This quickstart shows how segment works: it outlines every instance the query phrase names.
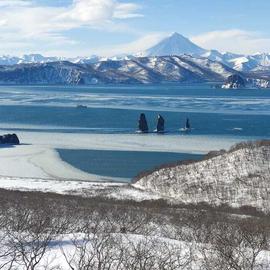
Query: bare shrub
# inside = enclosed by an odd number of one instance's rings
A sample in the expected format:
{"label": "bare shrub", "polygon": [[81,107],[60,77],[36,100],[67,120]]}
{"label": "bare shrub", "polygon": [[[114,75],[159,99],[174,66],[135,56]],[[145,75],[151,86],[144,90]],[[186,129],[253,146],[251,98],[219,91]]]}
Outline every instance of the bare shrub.
{"label": "bare shrub", "polygon": [[238,224],[234,224],[222,223],[216,224],[216,230],[213,232],[210,244],[203,248],[204,260],[204,269],[220,269],[221,265],[225,269],[245,270],[264,269],[265,265],[260,261],[258,261],[258,257],[262,251],[268,249],[269,229],[269,224],[259,224],[250,220],[246,220]]}
{"label": "bare shrub", "polygon": [[17,205],[16,209],[11,209],[7,211],[5,227],[3,231],[4,236],[1,240],[2,247],[1,250],[4,250],[5,259],[0,268],[13,269],[24,269],[35,270],[48,249],[50,243],[60,234],[65,231],[67,222],[62,220],[53,218],[51,215],[50,209],[38,206],[38,211],[34,211],[29,209],[25,209]]}
{"label": "bare shrub", "polygon": [[[45,259],[55,240],[72,236],[68,246],[72,249],[66,249],[66,241],[61,241],[62,251],[68,265],[62,269],[94,269],[110,270],[143,269],[160,269],[164,270],[183,269],[193,269],[194,265],[203,269],[235,269],[240,270],[263,269],[264,263],[259,259],[262,252],[269,249],[270,220],[268,215],[258,212],[255,208],[243,207],[239,209],[232,209],[226,204],[216,207],[205,204],[183,205],[171,205],[163,201],[134,202],[130,201],[105,200],[99,197],[95,198],[86,198],[49,194],[7,191],[0,190],[0,269],[43,269],[51,270],[50,266],[43,267],[46,263]],[[253,215],[248,218],[242,214],[248,214]]]}
{"label": "bare shrub", "polygon": [[184,248],[178,244],[174,244],[151,237],[130,235],[130,236],[102,234],[98,234],[94,235],[87,235],[80,239],[76,238],[72,240],[74,251],[72,254],[68,254],[63,248],[62,250],[63,254],[70,269],[75,270],[88,270],[92,269],[103,270],[127,270],[125,269],[134,270],[152,270],[160,269],[165,270],[188,269],[188,268],[192,260],[191,246],[187,246]]}
{"label": "bare shrub", "polygon": [[111,234],[99,233],[97,234],[84,234],[82,238],[74,235],[74,239],[70,242],[72,242],[74,250],[72,253],[68,253],[62,246],[62,252],[67,264],[69,269],[76,270],[90,270],[95,269],[99,270],[112,269],[119,269],[114,267],[117,264],[119,264],[120,256],[117,251],[115,242],[115,238]]}

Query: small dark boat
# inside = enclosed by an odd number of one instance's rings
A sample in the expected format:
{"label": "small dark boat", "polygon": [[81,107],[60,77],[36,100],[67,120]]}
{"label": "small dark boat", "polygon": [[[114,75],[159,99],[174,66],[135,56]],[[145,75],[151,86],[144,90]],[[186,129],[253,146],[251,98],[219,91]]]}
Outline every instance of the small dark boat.
{"label": "small dark boat", "polygon": [[79,109],[87,109],[87,106],[85,105],[77,105],[76,108]]}

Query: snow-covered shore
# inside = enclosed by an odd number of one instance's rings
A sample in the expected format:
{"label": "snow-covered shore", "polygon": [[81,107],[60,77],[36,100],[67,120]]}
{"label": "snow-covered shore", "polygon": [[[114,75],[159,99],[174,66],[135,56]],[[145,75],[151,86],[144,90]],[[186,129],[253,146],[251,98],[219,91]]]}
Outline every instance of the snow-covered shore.
{"label": "snow-covered shore", "polygon": [[[191,135],[187,136],[183,135],[172,135],[158,136],[155,134],[92,134],[70,133],[49,132],[17,132],[20,138],[22,143],[49,148],[60,149],[79,149],[102,150],[113,150],[142,151],[172,152],[181,153],[186,153],[203,154],[213,150],[228,149],[234,144],[242,141],[250,139],[249,137],[215,136]],[[4,133],[9,131],[3,131]]]}
{"label": "snow-covered shore", "polygon": [[[0,188],[19,190],[28,190],[61,193],[62,194],[86,194],[91,197],[98,190],[104,194],[104,189],[110,189],[110,196],[128,198],[129,196],[136,198],[145,198],[143,193],[128,187],[120,183],[124,179],[118,178],[106,177],[87,173],[73,167],[62,160],[55,149],[73,149],[106,150],[152,151],[167,152],[206,153],[211,150],[227,149],[233,144],[243,139],[242,138],[197,136],[174,136],[136,135],[84,134],[46,132],[18,132],[22,145],[11,147],[1,147],[0,164]],[[4,133],[9,131],[1,131]]]}
{"label": "snow-covered shore", "polygon": [[125,183],[103,182],[96,182],[73,180],[60,180],[48,179],[36,178],[16,177],[12,177],[0,176],[0,188],[10,190],[14,190],[32,192],[47,192],[59,194],[64,195],[71,195],[87,197],[101,197],[109,199],[142,201],[144,200],[159,199],[162,197],[153,193],[140,190],[133,187]]}

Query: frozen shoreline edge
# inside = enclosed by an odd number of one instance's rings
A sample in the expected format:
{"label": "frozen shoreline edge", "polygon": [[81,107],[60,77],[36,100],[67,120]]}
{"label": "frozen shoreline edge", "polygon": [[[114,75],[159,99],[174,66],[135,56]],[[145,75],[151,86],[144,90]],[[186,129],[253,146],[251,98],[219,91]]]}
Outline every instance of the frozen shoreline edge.
{"label": "frozen shoreline edge", "polygon": [[0,160],[0,188],[18,190],[49,192],[53,192],[63,194],[76,194],[81,195],[94,196],[98,193],[106,194],[106,196],[121,198],[151,198],[156,195],[146,195],[142,192],[123,182],[123,178],[102,177],[84,172],[63,161],[55,149],[61,149],[106,150],[147,151],[197,153],[204,154],[212,150],[228,149],[232,145],[244,139],[242,138],[236,138],[212,136],[170,136],[164,137],[154,136],[122,135],[100,134],[96,135],[92,134],[77,134],[53,133],[19,132],[19,136],[23,144],[16,147],[4,148],[0,148],[1,153]]}

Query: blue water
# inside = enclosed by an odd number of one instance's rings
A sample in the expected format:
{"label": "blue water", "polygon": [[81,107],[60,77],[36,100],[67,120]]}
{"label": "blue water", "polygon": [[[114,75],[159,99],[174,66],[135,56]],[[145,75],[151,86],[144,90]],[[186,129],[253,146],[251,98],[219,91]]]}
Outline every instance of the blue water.
{"label": "blue water", "polygon": [[[164,137],[180,133],[179,129],[184,126],[186,118],[190,119],[192,127],[192,133],[186,136],[199,135],[259,138],[270,138],[270,90],[256,90],[252,89],[238,90],[213,89],[211,85],[171,85],[129,86],[89,86],[85,87],[29,86],[0,86],[0,129],[19,133],[20,131],[81,133],[108,134],[132,134],[136,131],[138,118],[141,112],[145,112],[151,130],[155,130],[157,114],[161,113],[165,120],[166,133]],[[109,160],[116,160],[120,162],[126,158],[131,162],[130,154],[124,151],[104,152],[100,151],[96,152],[79,150],[61,150],[60,154],[64,160],[85,171],[102,175],[128,177],[134,176],[138,170],[148,168],[177,159],[183,159],[187,156],[163,155],[162,159],[156,159],[157,155],[150,153],[137,152],[133,159],[133,169],[128,167],[115,169],[103,164],[110,164]],[[80,104],[87,106],[87,109],[79,109],[75,107]],[[94,154],[98,162],[90,163]],[[134,164],[138,164],[137,168]]]}
{"label": "blue water", "polygon": [[0,86],[0,105],[18,105],[68,107],[74,107],[78,104],[82,104],[95,108],[107,108],[161,111],[189,112],[222,113],[229,114],[266,115],[270,114],[270,90],[256,90],[252,89],[242,90],[232,90],[214,89],[209,85],[180,86],[170,85],[160,85],[156,86],[134,86],[74,87],[9,87]]}
{"label": "blue water", "polygon": [[[240,114],[213,113],[191,112],[172,112],[157,110],[152,111],[120,109],[96,108],[79,109],[72,107],[32,106],[0,106],[0,123],[4,123],[21,124],[43,126],[53,126],[53,128],[47,130],[50,132],[62,132],[77,133],[116,134],[114,133],[125,134],[133,133],[136,131],[138,118],[141,112],[145,112],[150,130],[156,129],[156,122],[157,114],[161,113],[165,120],[167,135],[179,133],[179,128],[183,127],[187,116],[190,119],[192,127],[192,135],[221,135],[244,136],[258,136],[265,137],[270,136],[270,115]],[[48,131],[46,130],[27,126],[17,130],[42,131]],[[7,130],[4,125],[2,129]]]}
{"label": "blue water", "polygon": [[176,153],[156,152],[146,152],[124,151],[115,151],[93,150],[80,150],[58,149],[61,158],[73,166],[78,168],[83,171],[90,172],[93,174],[104,176],[120,178],[131,179],[135,177],[140,172],[148,170],[153,169],[161,164],[174,162],[177,160],[197,160],[201,158],[201,155],[187,154]]}

